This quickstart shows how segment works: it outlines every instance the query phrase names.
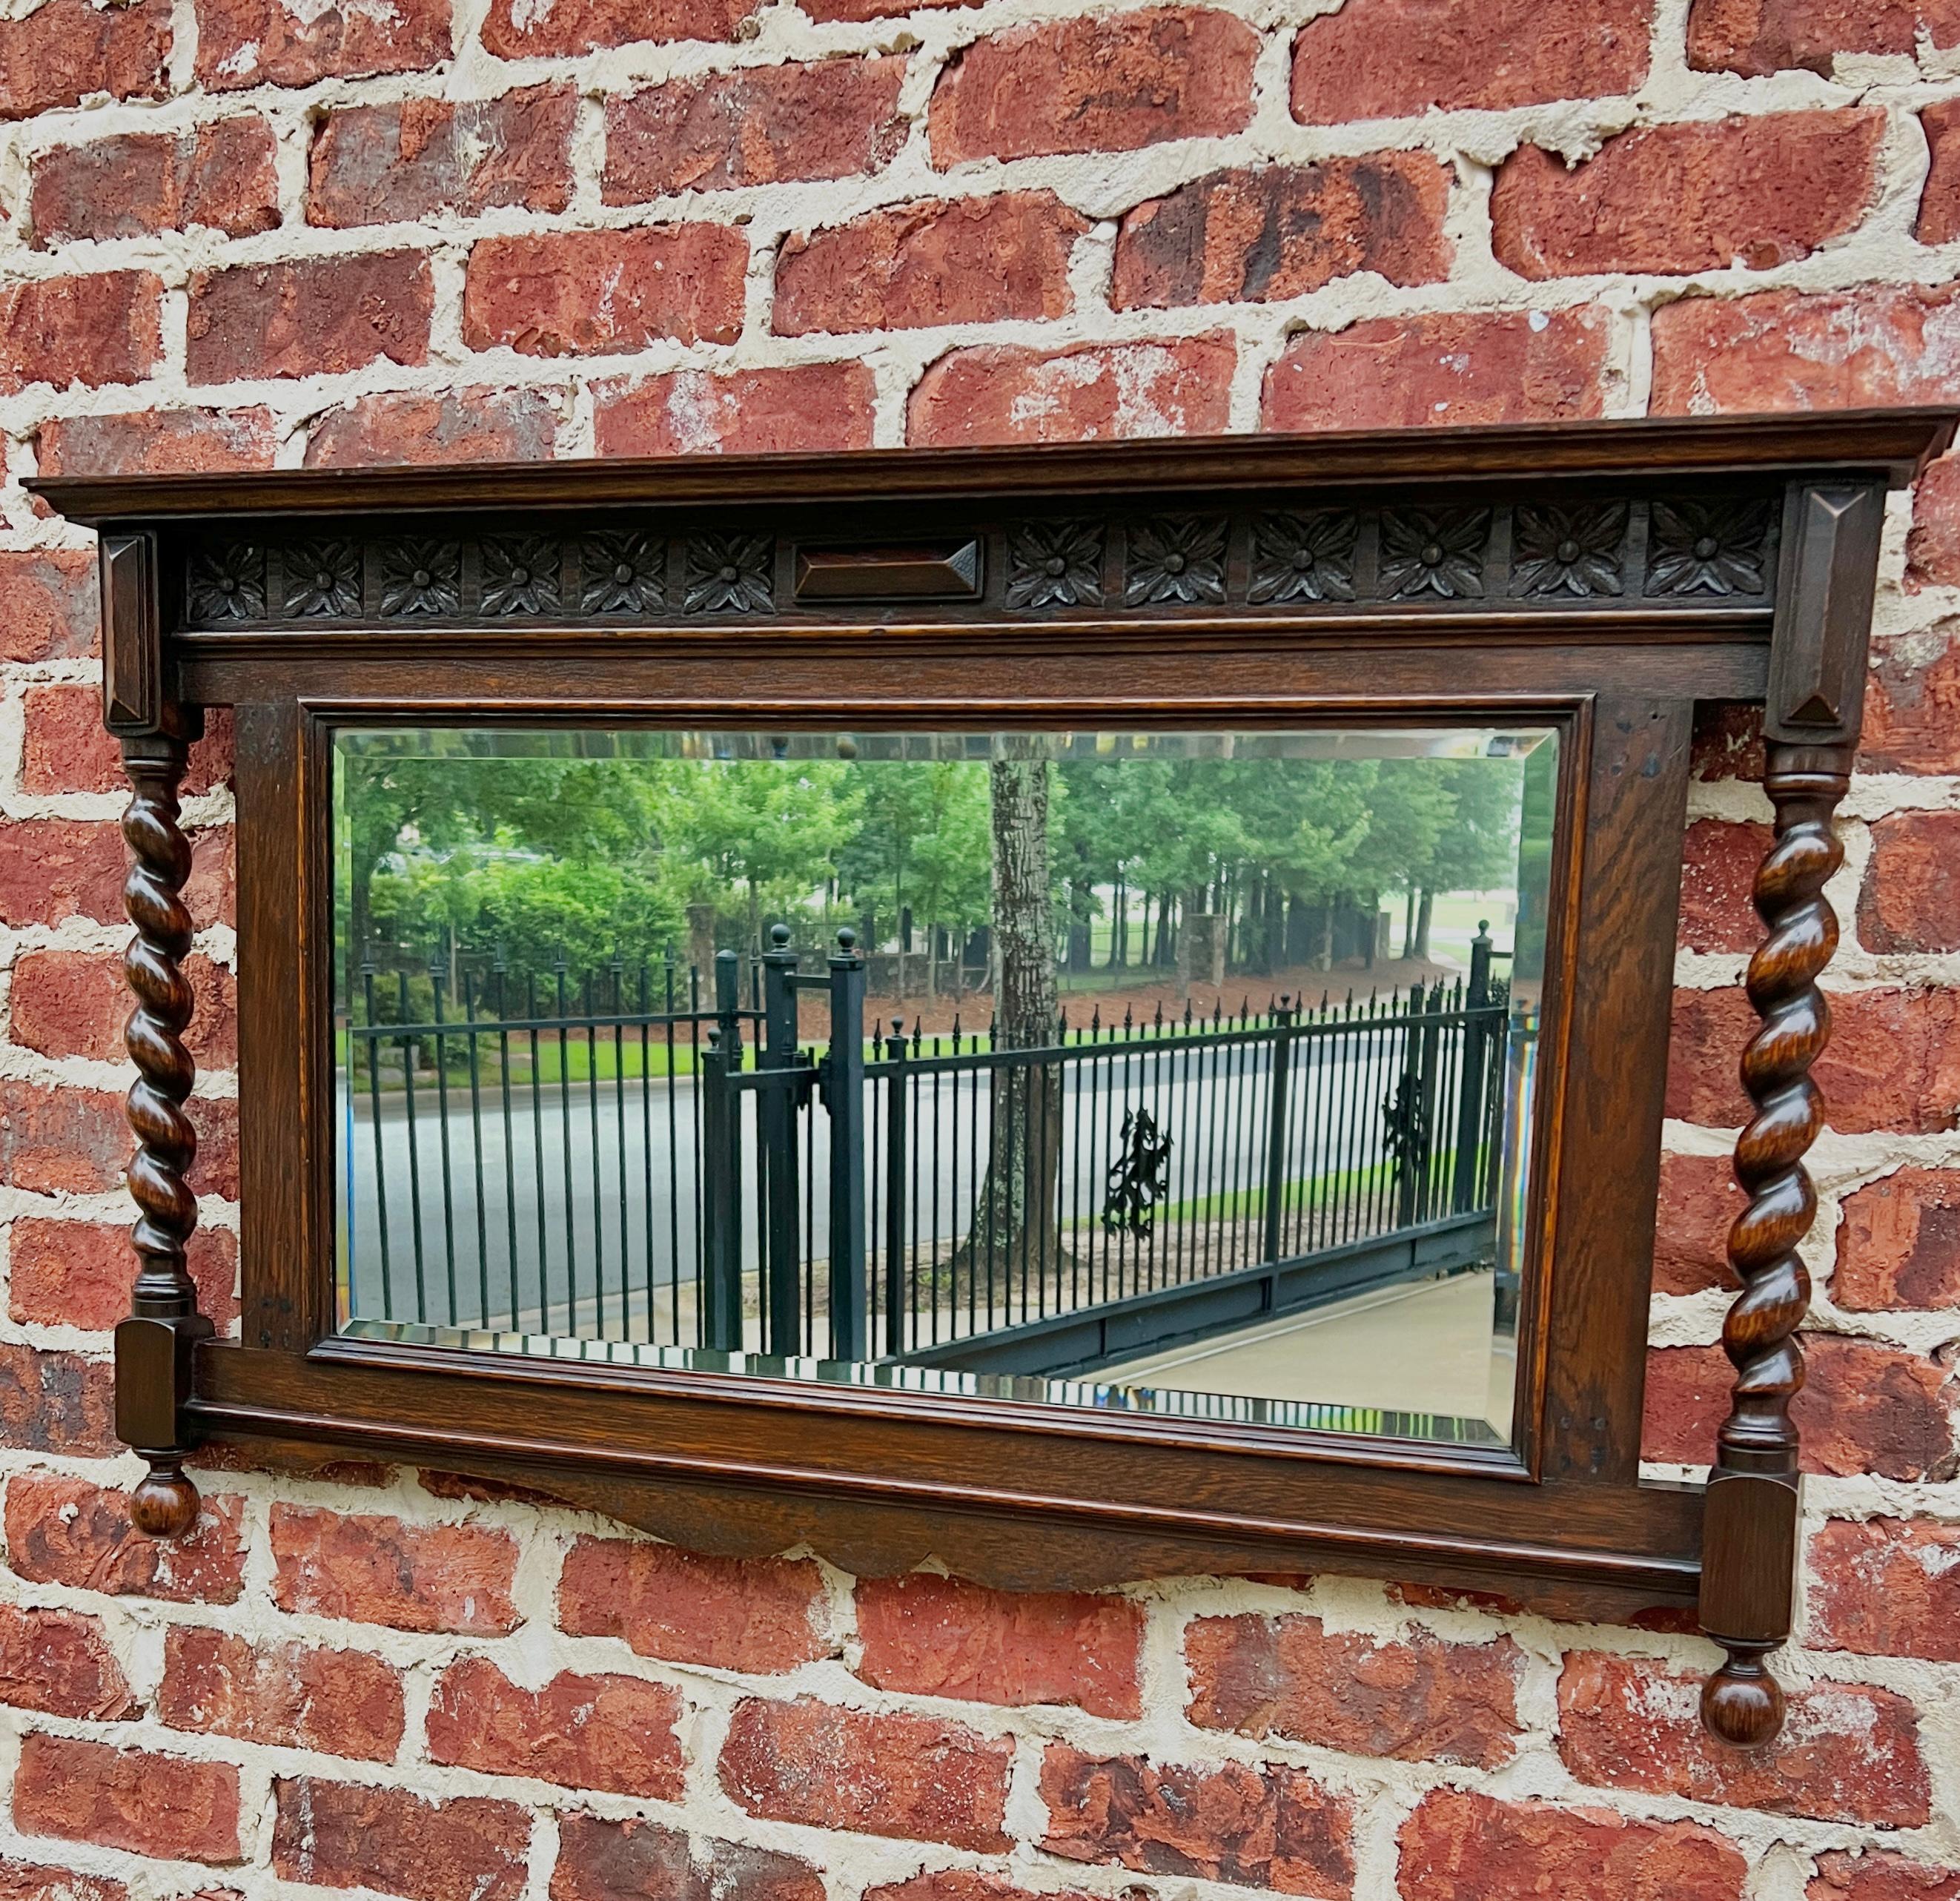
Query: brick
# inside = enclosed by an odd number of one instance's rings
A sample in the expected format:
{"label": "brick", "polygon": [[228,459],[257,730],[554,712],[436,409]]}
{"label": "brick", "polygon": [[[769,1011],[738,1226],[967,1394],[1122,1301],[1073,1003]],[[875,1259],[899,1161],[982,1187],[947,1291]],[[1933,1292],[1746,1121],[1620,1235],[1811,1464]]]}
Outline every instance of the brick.
{"label": "brick", "polygon": [[114,1091],[84,1090],[67,1085],[53,1087],[16,1078],[0,1078],[0,1182],[38,1193],[97,1193],[119,1186],[131,1146],[121,1094]]}
{"label": "brick", "polygon": [[69,1868],[0,1860],[0,1901],[129,1901],[127,1885],[119,1880],[85,1874]]}
{"label": "brick", "polygon": [[[135,1256],[129,1249],[129,1227],[125,1221],[46,1221],[33,1215],[16,1215],[8,1247],[8,1313],[18,1321],[40,1321],[43,1326],[91,1326],[105,1333],[129,1310],[129,1283],[135,1275]],[[190,1276],[198,1286],[198,1311],[208,1314],[222,1333],[237,1316],[237,1236],[221,1227],[201,1227],[190,1238]]]}
{"label": "brick", "polygon": [[1609,379],[1610,323],[1603,310],[1583,307],[1555,311],[1432,315],[1363,320],[1335,332],[1303,332],[1290,342],[1267,375],[1262,409],[1265,426],[1276,430],[1357,429],[1595,418],[1604,415]]}
{"label": "brick", "polygon": [[1755,877],[1772,839],[1769,826],[1758,823],[1700,820],[1691,823],[1685,835],[1678,941],[1685,948],[1707,952],[1750,953],[1761,940],[1764,931],[1750,900]]}
{"label": "brick", "polygon": [[[122,958],[114,954],[43,950],[24,952],[14,963],[11,993],[11,1020],[14,1042],[49,1056],[81,1056],[100,1061],[121,1062],[124,1056],[123,1030],[132,1002],[122,971]],[[201,1068],[233,1068],[237,1062],[235,979],[230,970],[212,963],[202,953],[192,953],[181,967],[195,1006],[186,1040]]]}
{"label": "brick", "polygon": [[485,240],[470,253],[464,294],[463,325],[466,345],[474,350],[504,346],[533,356],[592,355],[637,351],[660,338],[726,343],[734,340],[742,327],[747,241],[737,230],[714,224],[689,224],[619,231],[571,232]]}
{"label": "brick", "polygon": [[517,90],[492,99],[460,101],[421,97],[381,105],[350,107],[329,113],[313,137],[306,215],[311,224],[339,228],[426,220],[445,212],[472,216],[499,207],[558,212],[568,205],[571,187],[570,147],[577,99],[569,88],[544,86]]}
{"label": "brick", "polygon": [[99,626],[94,552],[91,549],[0,552],[0,660],[28,662],[88,656],[95,651]]}
{"label": "brick", "polygon": [[122,890],[127,868],[127,852],[118,826],[108,820],[30,820],[0,823],[0,923],[52,925],[73,915],[114,922],[123,916]]}
{"label": "brick", "polygon": [[135,134],[52,149],[33,163],[29,209],[36,247],[78,240],[109,240],[202,225],[237,237],[272,228],[280,221],[273,136],[266,120],[255,115],[219,120],[175,134]]}
{"label": "brick", "polygon": [[1922,191],[1915,234],[1922,244],[1944,244],[1960,234],[1960,101],[1943,100],[1926,107],[1918,116],[1928,144],[1930,156],[1929,170]]}
{"label": "brick", "polygon": [[380,360],[412,366],[426,361],[434,297],[428,260],[417,252],[397,251],[240,267],[193,275],[190,285],[186,373],[192,383],[211,384],[241,378],[296,377],[352,371]]}
{"label": "brick", "polygon": [[1828,1521],[1810,1540],[1808,1554],[1809,1587],[1809,1641],[1819,1649],[1960,1662],[1960,1525],[1937,1520],[1881,1517],[1863,1521]]}
{"label": "brick", "polygon": [[1376,1640],[1358,1633],[1327,1631],[1319,1617],[1241,1616],[1195,1619],[1188,1627],[1184,1643],[1192,1690],[1187,1715],[1200,1728],[1231,1731],[1260,1740],[1272,1736],[1371,1756],[1494,1769],[1511,1759],[1519,1729],[1516,1698],[1524,1655],[1509,1636],[1480,1645],[1450,1643],[1419,1629],[1405,1641]]}
{"label": "brick", "polygon": [[255,407],[228,411],[193,409],[142,412],[52,419],[40,425],[35,438],[39,472],[44,476],[160,474],[266,470],[272,466],[278,437],[269,410]]}
{"label": "brick", "polygon": [[1051,1743],[1042,1758],[1040,1788],[1050,1823],[1042,1845],[1048,1852],[1078,1862],[1123,1866],[1142,1872],[1196,1877],[1332,1901],[1351,1894],[1354,1882],[1353,1805],[1298,1769],[1157,1765],[1134,1755],[1097,1758],[1066,1743]]}
{"label": "brick", "polygon": [[1858,766],[1863,771],[1935,774],[1960,772],[1960,645],[1949,625],[1903,638],[1874,643]]}
{"label": "brick", "polygon": [[1879,154],[1886,123],[1883,113],[1847,110],[1643,126],[1608,139],[1596,156],[1573,167],[1541,148],[1526,145],[1500,167],[1491,199],[1494,249],[1499,263],[1529,279],[1599,272],[1684,273],[1740,266],[1760,270],[1798,260],[1858,225],[1877,193]]}
{"label": "brick", "polygon": [[1119,229],[1110,299],[1117,308],[1278,300],[1304,295],[1344,275],[1372,272],[1400,286],[1432,282],[1448,276],[1452,248],[1444,231],[1451,183],[1449,170],[1430,154],[1406,151],[1215,174],[1137,206],[1125,215]]}
{"label": "brick", "polygon": [[78,1456],[103,1456],[120,1450],[113,1426],[113,1377],[110,1364],[65,1351],[40,1350],[21,1342],[0,1342],[0,1445],[18,1449]]}
{"label": "brick", "polygon": [[717,372],[690,368],[642,379],[609,381],[594,386],[597,449],[601,456],[638,456],[704,453],[752,453],[863,448],[872,446],[877,385],[868,364],[842,362]]}
{"label": "brick", "polygon": [[416,1631],[482,1635],[508,1632],[519,1621],[510,1597],[517,1552],[515,1541],[502,1531],[464,1524],[414,1524],[388,1516],[345,1514],[278,1502],[272,1507],[271,1527],[275,1601],[285,1610]]}
{"label": "brick", "polygon": [[[1812,1072],[1824,1095],[1827,1122],[1839,1132],[1933,1132],[1953,1126],[1960,1098],[1960,992],[1887,989],[1834,992],[1830,998],[1831,1038]],[[1736,1075],[1736,1064],[1756,1021],[1739,989],[1677,992],[1668,1082],[1668,1114],[1710,1126],[1737,1127],[1746,1119],[1748,1107]]]}
{"label": "brick", "polygon": [[125,7],[97,7],[87,0],[50,0],[33,11],[8,19],[7,33],[0,37],[0,119],[20,119],[61,107],[76,106],[92,95],[104,94],[114,99],[161,97],[167,89],[167,64],[172,43],[170,0],[136,0]]}
{"label": "brick", "polygon": [[940,168],[985,158],[1010,159],[1053,154],[1131,151],[1170,139],[1226,136],[1243,129],[1251,117],[1252,73],[1261,43],[1249,25],[1222,11],[1177,8],[1012,27],[954,51],[935,85],[927,118],[932,163]]}
{"label": "brick", "polygon": [[558,1621],[569,1635],[620,1637],[638,1654],[752,1673],[785,1670],[831,1652],[835,1647],[824,1632],[826,1599],[821,1572],[809,1560],[754,1562],[684,1552],[673,1546],[587,1536],[578,1538],[565,1559],[558,1591]]}
{"label": "brick", "polygon": [[196,1135],[199,1151],[188,1180],[193,1195],[213,1195],[234,1202],[240,1197],[237,1108],[236,1098],[216,1098],[193,1095],[186,1107]]}
{"label": "brick", "polygon": [[229,1864],[243,1859],[239,1841],[240,1792],[236,1766],[31,1732],[22,1739],[12,1798],[14,1824],[24,1833],[57,1836],[158,1858]]}
{"label": "brick", "polygon": [[409,391],[377,393],[330,412],[316,426],[306,447],[305,465],[312,467],[359,467],[406,463],[431,464],[549,459],[555,453],[558,412],[551,394],[542,390],[467,389],[431,393]]}
{"label": "brick", "polygon": [[908,123],[898,110],[898,97],[908,64],[902,56],[875,56],[760,67],[678,79],[607,100],[602,193],[608,204],[635,203],[667,193],[850,177],[882,170],[903,145]]}
{"label": "brick", "polygon": [[1748,1199],[1736,1183],[1730,1161],[1725,1156],[1692,1156],[1664,1153],[1661,1157],[1653,1287],[1658,1292],[1684,1295],[1732,1285],[1727,1265],[1726,1238],[1736,1218],[1746,1205]]}
{"label": "brick", "polygon": [[1918,33],[1924,30],[1936,47],[1960,44],[1960,8],[1952,0],[1694,0],[1688,21],[1687,50],[1691,68],[1763,78],[1780,70],[1803,68],[1829,77],[1838,53],[1913,55]]}
{"label": "brick", "polygon": [[858,331],[1060,316],[1072,306],[1066,275],[1072,246],[1090,228],[1087,222],[1047,191],[1019,191],[984,199],[918,202],[873,212],[840,226],[786,238],[778,256],[774,328],[778,334]]}
{"label": "brick", "polygon": [[1488,0],[1469,10],[1447,0],[1348,0],[1341,8],[1309,21],[1294,41],[1291,85],[1292,116],[1304,123],[1328,123],[1418,114],[1436,108],[1502,108],[1634,91],[1647,75],[1652,0],[1554,0],[1537,5],[1524,0]]}
{"label": "brick", "polygon": [[642,1901],[655,1895],[664,1901],[824,1901],[822,1877],[809,1863],[781,1852],[680,1833],[640,1818],[610,1822],[590,1815],[567,1814],[559,1823],[560,1845],[549,1890],[551,1901]]}
{"label": "brick", "polygon": [[1007,345],[983,345],[952,351],[928,368],[908,400],[908,440],[913,446],[968,446],[998,443],[1109,440],[1223,431],[1228,426],[1230,386],[1237,358],[1233,339],[1212,336],[1169,342],[1090,345],[1058,352]]}
{"label": "brick", "polygon": [[1038,1893],[1020,1888],[1004,1877],[982,1871],[956,1868],[926,1869],[905,1880],[870,1887],[864,1890],[864,1901],[1089,1901],[1087,1897],[1072,1891],[1045,1890]]}
{"label": "brick", "polygon": [[1960,460],[1949,456],[1933,462],[1922,474],[1914,490],[1912,524],[1908,533],[1907,585],[1911,588],[1925,584],[1951,586],[1960,581]]}
{"label": "brick", "polygon": [[1850,291],[1815,294],[1767,291],[1737,298],[1687,297],[1656,310],[1653,320],[1653,372],[1650,410],[1656,415],[1728,413],[1944,402],[1960,377],[1960,308],[1952,287],[1935,290],[1914,286],[1864,286]]}
{"label": "brick", "polygon": [[81,1720],[114,1721],[137,1715],[140,1710],[97,1619],[65,1610],[28,1609],[0,1604],[0,1703]]}
{"label": "brick", "polygon": [[1001,1852],[1010,1847],[1004,1813],[1013,1746],[1009,1738],[984,1737],[956,1723],[902,1712],[869,1713],[803,1699],[786,1704],[749,1697],[737,1705],[718,1763],[721,1785],[730,1798],[753,1816],[832,1829],[943,1843],[981,1852]]}
{"label": "brick", "polygon": [[102,730],[100,691],[91,686],[62,684],[29,687],[23,698],[24,730],[21,780],[23,789],[33,794],[71,791],[123,791],[127,785],[116,740]]}
{"label": "brick", "polygon": [[1764,763],[1761,706],[1734,702],[1697,702],[1691,730],[1691,774],[1700,782],[1738,781],[1760,784],[1764,775]]}
{"label": "brick", "polygon": [[802,12],[809,18],[817,21],[864,21],[905,14],[914,11],[929,11],[963,4],[963,0],[920,0],[915,7],[905,0],[799,0]]}
{"label": "brick", "polygon": [[861,1580],[856,1590],[857,1624],[864,1651],[857,1674],[879,1688],[1000,1705],[1072,1704],[1099,1716],[1128,1718],[1142,1715],[1138,1681],[1144,1618],[1141,1605],[1122,1597],[1079,1593],[1006,1593],[931,1574],[916,1573],[891,1578]]}
{"label": "brick", "polygon": [[1917,1715],[1907,1699],[1891,1692],[1858,1684],[1822,1683],[1790,1693],[1783,1727],[1771,1745],[1736,1751],[1707,1736],[1699,1719],[1701,1679],[1643,1658],[1583,1652],[1567,1655],[1559,1680],[1560,1756],[1583,1783],[1815,1819],[1892,1827],[1920,1826],[1931,1816],[1927,1772],[1919,1750]]}
{"label": "brick", "polygon": [[1566,1809],[1542,1802],[1509,1802],[1467,1791],[1440,1788],[1425,1796],[1399,1830],[1398,1891],[1403,1901],[1538,1901],[1538,1897],[1587,1895],[1606,1901],[1740,1901],[1748,1868],[1740,1849],[1720,1833],[1695,1823],[1634,1820],[1599,1808]]}
{"label": "brick", "polygon": [[494,0],[480,32],[483,46],[497,56],[508,59],[568,56],[640,42],[663,42],[679,40],[733,41],[755,9],[756,0],[711,0],[708,5],[689,5],[686,0],[556,0],[549,7],[539,7],[529,0]]}
{"label": "brick", "polygon": [[404,1734],[404,1699],[401,1676],[385,1661],[356,1650],[316,1647],[296,1642],[256,1645],[245,1638],[202,1626],[174,1624],[166,1632],[164,1670],[155,1698],[158,1718],[173,1729],[234,1737],[252,1743],[313,1750],[342,1756],[384,1761],[393,1759]]}
{"label": "brick", "polygon": [[1817,1874],[1806,1888],[1806,1901],[1955,1901],[1960,1895],[1960,1870],[1913,1860],[1904,1855],[1867,1851],[1854,1855],[1837,1850],[1822,1855],[1816,1862]]}
{"label": "brick", "polygon": [[301,1776],[275,1779],[275,1812],[272,1851],[272,1868],[281,1878],[328,1887],[375,1890],[411,1901],[514,1901],[525,1885],[530,1815],[515,1803],[477,1797],[431,1803],[402,1790]]}
{"label": "brick", "polygon": [[177,1540],[155,1540],[135,1532],[129,1520],[126,1492],[62,1474],[17,1472],[8,1482],[4,1513],[8,1565],[15,1575],[31,1582],[58,1584],[115,1596],[136,1596],[180,1602],[234,1603],[241,1596],[245,1555],[242,1498],[208,1492],[201,1498],[199,1523],[189,1534]]}
{"label": "brick", "polygon": [[1927,1310],[1960,1306],[1960,1170],[1908,1166],[1854,1191],[1843,1203],[1830,1291],[1836,1305],[1855,1310]]}
{"label": "brick", "polygon": [[1871,826],[1871,860],[1860,890],[1857,918],[1859,938],[1866,950],[1881,953],[1943,952],[1960,948],[1960,882],[1952,876],[1954,855],[1960,846],[1960,814],[1908,811],[1881,818]]}
{"label": "brick", "polygon": [[562,1672],[534,1692],[514,1683],[486,1658],[467,1657],[450,1666],[438,1683],[427,1722],[430,1759],[476,1769],[489,1774],[532,1777],[569,1787],[674,1801],[684,1793],[684,1763],[676,1726],[684,1712],[683,1699],[673,1686],[617,1675],[583,1676]]}
{"label": "brick", "polygon": [[383,8],[349,0],[298,8],[280,0],[196,0],[198,33],[196,76],[206,90],[219,91],[264,84],[301,88],[321,79],[417,71],[448,61],[452,49],[450,0],[394,0]]}
{"label": "brick", "polygon": [[126,270],[37,280],[0,288],[0,391],[11,393],[37,383],[59,387],[95,387],[142,381],[161,361],[160,279],[146,271]]}
{"label": "brick", "polygon": [[[1802,1433],[1801,1460],[1805,1470],[1836,1476],[1877,1476],[1904,1480],[1944,1479],[1953,1471],[1952,1408],[1943,1369],[1931,1359],[1895,1348],[1831,1335],[1808,1335],[1802,1342],[1806,1361],[1806,1384],[1792,1403],[1792,1414]],[[1648,1355],[1643,1452],[1650,1460],[1704,1465],[1713,1457],[1716,1429],[1727,1412],[1734,1371],[1720,1347],[1655,1348]]]}

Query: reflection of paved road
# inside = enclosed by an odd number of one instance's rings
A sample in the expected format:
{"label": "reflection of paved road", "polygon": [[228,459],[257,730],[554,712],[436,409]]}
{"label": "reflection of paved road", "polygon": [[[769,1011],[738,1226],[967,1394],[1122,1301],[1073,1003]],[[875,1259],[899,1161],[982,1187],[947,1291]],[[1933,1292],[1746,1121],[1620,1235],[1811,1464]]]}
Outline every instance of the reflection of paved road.
{"label": "reflection of paved road", "polygon": [[[445,1118],[430,1086],[419,1087],[412,1122],[399,1097],[384,1103],[378,1141],[369,1103],[342,1101],[343,1205],[351,1209],[352,1310],[362,1317],[562,1328],[568,1301],[575,1302],[581,1331],[644,1336],[644,1315],[655,1291],[692,1278],[697,1256],[697,1088],[686,1078],[539,1090],[513,1089],[508,1125],[500,1091],[487,1087],[473,1112],[466,1085],[451,1087]],[[1172,1206],[1257,1191],[1266,1176],[1271,1094],[1268,1046],[1071,1061],[1065,1068],[1060,1210],[1064,1224],[1096,1221],[1126,1110],[1147,1107],[1171,1140],[1168,1202]],[[1380,1106],[1400,1062],[1398,1038],[1385,1031],[1373,1049],[1297,1046],[1288,1087],[1289,1177],[1293,1180],[1370,1165],[1382,1157]],[[908,1238],[950,1240],[965,1234],[988,1154],[986,1079],[943,1075],[909,1100],[913,1165],[908,1170]],[[828,1257],[829,1116],[820,1109],[799,1119],[799,1160],[806,1189],[805,1258]],[[754,1095],[744,1091],[744,1264],[756,1266]],[[882,1087],[869,1088],[871,1244],[881,1242]],[[1186,1209],[1201,1221],[1246,1205]],[[380,1247],[384,1197],[388,1249]]]}

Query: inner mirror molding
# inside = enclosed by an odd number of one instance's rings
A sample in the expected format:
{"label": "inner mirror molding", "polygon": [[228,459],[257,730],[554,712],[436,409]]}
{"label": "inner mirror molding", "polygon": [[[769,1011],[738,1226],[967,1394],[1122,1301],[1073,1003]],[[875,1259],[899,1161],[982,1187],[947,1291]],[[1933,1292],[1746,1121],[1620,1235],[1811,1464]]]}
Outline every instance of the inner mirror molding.
{"label": "inner mirror molding", "polygon": [[[1703,1702],[1711,1731],[1745,1744],[1775,1733],[1783,1699],[1764,1661],[1789,1633],[1799,1521],[1796,1392],[1822,997],[1836,926],[1823,896],[1858,731],[1885,499],[1952,438],[1949,411],[1053,447],[39,482],[43,502],[100,534],[106,717],[129,771],[135,1291],[116,1342],[118,1431],[148,1463],[132,1515],[152,1536],[180,1536],[199,1510],[184,1460],[208,1437],[310,1441],[525,1483],[702,1549],[760,1553],[805,1541],[861,1573],[939,1559],[990,1583],[1026,1587],[1188,1571],[1363,1568],[1588,1616],[1691,1603],[1728,1657]],[[1756,1115],[1737,1138],[1732,1400],[1703,1488],[1641,1481],[1638,1433],[1690,739],[1696,702],[1760,704],[1775,838],[1755,882],[1765,932],[1747,982],[1762,1027],[1738,1058]],[[232,708],[236,744],[242,1323],[218,1339],[191,1282],[189,847],[177,807],[189,750],[211,707]]]}

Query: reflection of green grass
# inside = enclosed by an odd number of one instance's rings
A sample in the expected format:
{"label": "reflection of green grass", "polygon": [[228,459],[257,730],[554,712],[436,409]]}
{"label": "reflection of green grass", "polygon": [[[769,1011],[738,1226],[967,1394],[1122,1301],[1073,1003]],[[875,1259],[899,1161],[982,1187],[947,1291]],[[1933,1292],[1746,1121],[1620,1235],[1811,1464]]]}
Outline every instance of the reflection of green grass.
{"label": "reflection of green grass", "polygon": [[[540,1036],[534,1079],[539,1086],[650,1079],[692,1076],[697,1069],[697,1052],[689,1043],[650,1039],[644,1049],[636,1033],[623,1036],[618,1044],[603,1033],[596,1044],[577,1036],[563,1043]],[[529,1033],[513,1032],[509,1039],[509,1080],[512,1088],[531,1087],[534,1078]],[[479,1086],[502,1085],[499,1039],[488,1034],[478,1038],[477,1071]],[[449,1085],[469,1087],[470,1069],[466,1040],[458,1037],[446,1045],[444,1068]],[[402,1091],[401,1049],[397,1043],[384,1049],[381,1087],[383,1094]],[[434,1038],[421,1040],[415,1081],[417,1088],[435,1087]],[[336,1034],[337,1060],[345,1073],[348,1039],[344,1030]],[[364,1091],[369,1087],[364,1063],[356,1072],[356,1087]]]}
{"label": "reflection of green grass", "polygon": [[[1385,1196],[1393,1193],[1395,1173],[1393,1162],[1385,1159],[1370,1164],[1288,1181],[1285,1190],[1284,1208],[1288,1217],[1368,1199],[1378,1192]],[[1227,1191],[1176,1203],[1157,1212],[1160,1221],[1232,1221],[1263,1218],[1266,1199],[1264,1183],[1255,1186]],[[1433,1154],[1430,1162],[1431,1187],[1436,1190],[1446,1189],[1451,1184],[1455,1157],[1454,1145]],[[1481,1171],[1486,1148],[1480,1147],[1476,1164]]]}

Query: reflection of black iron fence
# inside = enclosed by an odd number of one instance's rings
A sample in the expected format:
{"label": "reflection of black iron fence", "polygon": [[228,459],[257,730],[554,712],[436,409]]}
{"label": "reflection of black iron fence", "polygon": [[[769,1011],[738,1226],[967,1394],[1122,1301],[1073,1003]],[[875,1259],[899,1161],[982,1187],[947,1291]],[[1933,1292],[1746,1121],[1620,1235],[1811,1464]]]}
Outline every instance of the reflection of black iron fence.
{"label": "reflection of black iron fence", "polygon": [[[847,932],[822,971],[805,972],[781,931],[748,984],[733,952],[718,957],[711,1003],[669,969],[509,995],[494,973],[450,1005],[438,976],[428,1019],[410,1022],[406,979],[383,1001],[370,977],[348,1040],[348,1299],[356,1315],[804,1357],[899,1360],[1002,1372],[1071,1372],[1408,1276],[1489,1259],[1501,1143],[1506,1005],[1480,935],[1468,980],[1366,1002],[1276,999],[1264,1013],[1057,1024],[1047,1042],[1017,1049],[991,1033],[864,1033],[865,967]],[[828,1005],[829,1035],[821,1059],[800,1038],[799,1002],[813,992]]]}

